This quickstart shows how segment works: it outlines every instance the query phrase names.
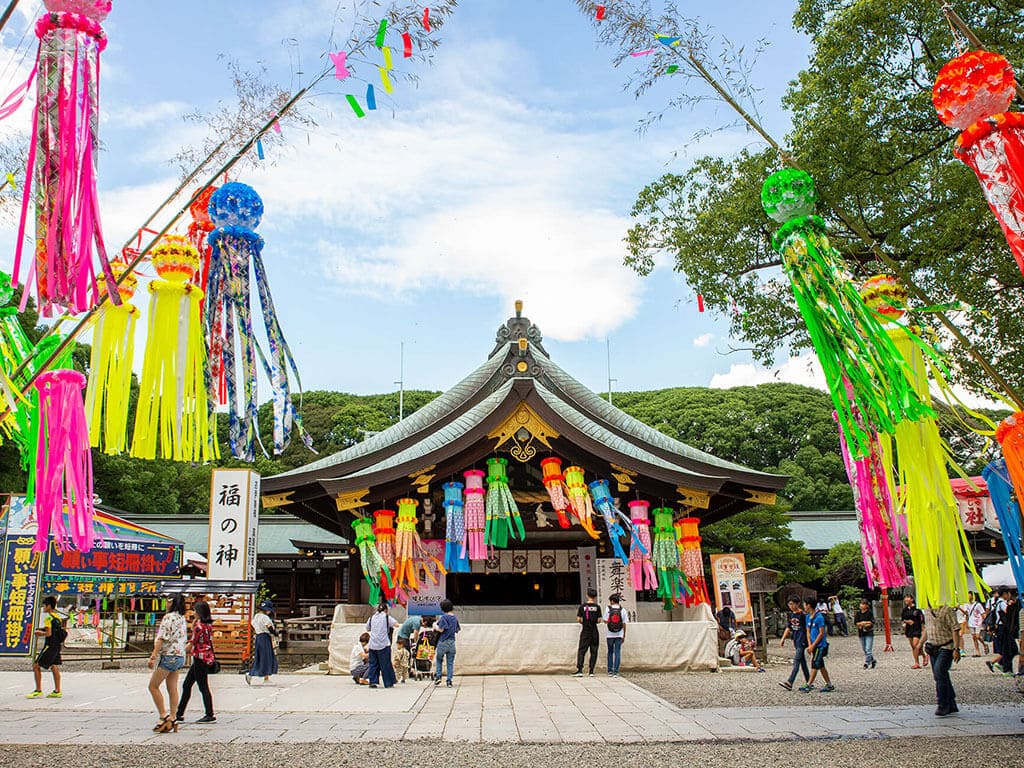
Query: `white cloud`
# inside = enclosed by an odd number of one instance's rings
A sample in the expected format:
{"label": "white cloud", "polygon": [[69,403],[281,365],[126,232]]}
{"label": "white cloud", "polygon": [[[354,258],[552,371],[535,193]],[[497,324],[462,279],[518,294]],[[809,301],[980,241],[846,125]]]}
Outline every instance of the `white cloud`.
{"label": "white cloud", "polygon": [[728,388],[740,386],[752,386],[765,383],[778,383],[782,382],[798,384],[826,390],[824,374],[814,354],[808,353],[797,357],[792,357],[776,368],[770,369],[754,364],[733,364],[727,372],[714,374],[709,384],[710,388]]}
{"label": "white cloud", "polygon": [[714,334],[709,332],[694,338],[692,341],[694,347],[701,348],[707,347],[714,338]]}
{"label": "white cloud", "polygon": [[148,127],[168,121],[173,121],[176,127],[180,125],[180,118],[189,109],[189,105],[183,102],[166,100],[112,109],[101,112],[101,122],[106,123],[115,123],[124,128],[139,129]]}

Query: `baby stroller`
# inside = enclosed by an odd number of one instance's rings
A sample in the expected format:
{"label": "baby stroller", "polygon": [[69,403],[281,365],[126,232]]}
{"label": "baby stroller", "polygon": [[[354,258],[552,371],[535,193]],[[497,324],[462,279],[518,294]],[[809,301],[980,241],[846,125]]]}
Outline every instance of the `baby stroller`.
{"label": "baby stroller", "polygon": [[414,653],[411,654],[412,662],[411,676],[416,680],[432,677],[434,672],[434,664],[438,632],[423,630],[419,634]]}

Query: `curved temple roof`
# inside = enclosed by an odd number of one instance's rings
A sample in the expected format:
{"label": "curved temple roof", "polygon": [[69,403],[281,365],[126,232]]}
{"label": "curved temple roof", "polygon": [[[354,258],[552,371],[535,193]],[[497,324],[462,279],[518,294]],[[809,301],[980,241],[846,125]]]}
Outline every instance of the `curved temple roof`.
{"label": "curved temple roof", "polygon": [[669,437],[612,406],[556,365],[544,350],[540,330],[522,315],[518,301],[516,315],[499,328],[495,346],[486,362],[449,390],[399,423],[354,446],[295,469],[263,480],[264,506],[280,506],[299,517],[343,535],[349,534],[353,511],[370,508],[429,487],[499,452],[524,462],[550,454],[585,467],[589,476],[613,478],[620,493],[634,493],[670,504],[692,507],[705,522],[731,515],[757,503],[770,503],[789,478],[757,471],[715,457]]}

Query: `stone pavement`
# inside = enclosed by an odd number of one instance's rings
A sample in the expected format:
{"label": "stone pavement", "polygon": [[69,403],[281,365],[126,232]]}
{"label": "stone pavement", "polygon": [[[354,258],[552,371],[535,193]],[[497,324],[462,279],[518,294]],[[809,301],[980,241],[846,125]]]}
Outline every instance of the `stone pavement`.
{"label": "stone pavement", "polygon": [[[155,735],[149,729],[156,720],[146,688],[148,676],[140,673],[73,673],[65,676],[65,699],[25,699],[29,673],[0,673],[0,744],[82,743],[130,744],[155,743],[352,742],[366,740],[432,739],[475,742],[612,743],[683,741],[728,742],[842,738],[931,737],[1024,733],[1021,708],[1007,705],[964,705],[959,715],[939,719],[932,714],[935,706],[873,707],[830,707],[821,693],[821,706],[803,707],[680,709],[623,678],[551,676],[498,676],[457,678],[454,689],[413,681],[389,690],[357,687],[348,678],[305,675],[279,675],[268,686],[255,681],[249,688],[240,676],[223,674],[212,678],[218,722],[211,725],[181,724],[179,734]],[[200,700],[194,694],[188,718],[193,721],[202,714]],[[701,685],[701,678],[696,675],[682,684]]]}

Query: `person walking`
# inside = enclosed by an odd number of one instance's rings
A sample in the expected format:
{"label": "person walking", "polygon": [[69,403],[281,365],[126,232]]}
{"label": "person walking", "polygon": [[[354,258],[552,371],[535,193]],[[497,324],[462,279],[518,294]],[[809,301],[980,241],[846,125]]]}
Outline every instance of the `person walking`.
{"label": "person walking", "polygon": [[822,687],[821,692],[831,692],[835,690],[825,664],[825,658],[828,654],[829,646],[827,636],[826,618],[823,612],[818,610],[814,601],[809,598],[805,600],[805,608],[811,612],[808,622],[808,651],[811,655],[811,672],[810,677],[806,685],[799,689],[804,692],[814,691],[814,683],[819,671],[826,684]]}
{"label": "person walking", "polygon": [[920,669],[923,661],[926,665],[928,657],[924,654],[923,649],[924,615],[920,609],[916,607],[914,598],[908,594],[904,599],[904,607],[901,616],[904,626],[904,633],[908,640],[912,653],[914,663],[911,669]]}
{"label": "person walking", "polygon": [[[980,636],[983,630],[984,606],[977,598],[977,594],[971,593],[968,609],[967,623],[967,627],[972,639],[974,647],[974,657],[980,657],[983,652],[986,656],[989,652],[987,643]],[[979,648],[979,641],[982,646]]]}
{"label": "person walking", "polygon": [[829,599],[831,610],[834,616],[834,621],[837,631],[841,633],[843,637],[848,636],[849,632],[846,614],[837,595],[832,595]]}
{"label": "person walking", "polygon": [[589,649],[589,676],[593,677],[596,664],[599,642],[598,626],[602,619],[602,612],[596,601],[597,595],[597,590],[593,588],[588,588],[586,602],[579,607],[577,613],[577,622],[581,627],[578,645],[577,660],[575,677],[582,677],[584,659]]}
{"label": "person walking", "polygon": [[250,686],[253,677],[263,677],[265,683],[269,682],[270,676],[278,673],[278,660],[275,653],[273,638],[278,638],[278,632],[270,615],[274,610],[273,602],[265,600],[259,604],[257,612],[251,621],[255,636],[253,661],[249,670],[245,675],[245,683]]}
{"label": "person walking", "polygon": [[443,613],[437,622],[437,628],[440,633],[435,652],[435,658],[436,668],[434,684],[439,686],[442,675],[442,661],[447,660],[447,670],[446,687],[452,687],[454,660],[456,653],[456,635],[461,629],[459,621],[455,615],[453,603],[446,599],[441,602],[440,607]]}
{"label": "person walking", "polygon": [[787,602],[789,610],[787,625],[780,643],[780,648],[785,646],[786,638],[792,638],[794,653],[791,672],[788,679],[778,684],[786,690],[792,690],[798,672],[802,672],[806,686],[810,675],[808,668],[806,656],[807,640],[807,616],[804,612],[801,599],[796,595],[790,595]]}
{"label": "person walking", "polygon": [[[178,677],[184,661],[187,638],[187,625],[185,617],[185,600],[183,594],[174,594],[170,600],[167,611],[161,621],[154,644],[154,649],[146,665],[153,671],[149,682],[148,689],[161,719],[152,730],[159,733],[177,732],[178,726],[174,713],[177,713],[179,694]],[[161,684],[165,684],[168,700],[168,707],[164,707],[164,699],[160,689]]]}
{"label": "person walking", "polygon": [[624,642],[628,620],[627,612],[620,606],[620,595],[616,593],[609,596],[609,604],[605,609],[602,617],[606,628],[607,658],[608,675],[614,677],[618,676],[621,659],[621,649]]}
{"label": "person walking", "polygon": [[215,669],[215,656],[212,637],[212,615],[209,605],[200,599],[193,604],[194,619],[191,629],[191,637],[185,648],[192,655],[192,663],[183,683],[181,696],[176,711],[176,721],[182,722],[191,697],[193,685],[198,686],[204,705],[204,716],[196,722],[203,723],[212,723],[216,721],[213,705],[213,699],[209,684],[209,676]]}
{"label": "person walking", "polygon": [[928,641],[925,645],[925,651],[930,658],[933,677],[935,681],[937,703],[936,716],[942,717],[958,712],[955,693],[949,673],[952,663],[960,660],[959,636],[960,630],[954,607],[942,606],[938,608],[930,608],[928,612],[926,630]]}
{"label": "person walking", "polygon": [[859,605],[859,610],[855,613],[854,621],[858,634],[858,638],[864,654],[864,669],[875,668],[877,662],[873,656],[874,634],[874,615],[868,600],[862,599]]}
{"label": "person walking", "polygon": [[54,686],[53,691],[45,696],[49,698],[62,698],[62,680],[60,668],[62,664],[61,651],[67,635],[62,618],[56,610],[57,601],[55,596],[46,596],[42,603],[42,614],[39,626],[33,631],[36,636],[45,638],[43,648],[34,661],[33,668],[35,687],[31,693],[27,694],[26,698],[38,698],[43,696],[42,687],[42,670],[49,670],[52,674]]}
{"label": "person walking", "polygon": [[400,625],[394,618],[389,615],[387,602],[378,605],[377,611],[367,622],[365,628],[371,635],[368,642],[369,664],[367,675],[370,688],[377,688],[379,680],[385,689],[393,687],[396,681],[394,670],[392,665],[391,642],[391,632]]}
{"label": "person walking", "polygon": [[998,628],[998,634],[1000,650],[998,662],[1004,675],[1013,677],[1013,660],[1019,651],[1020,619],[1020,605],[1015,593],[1005,589],[1000,595],[1006,604]]}

